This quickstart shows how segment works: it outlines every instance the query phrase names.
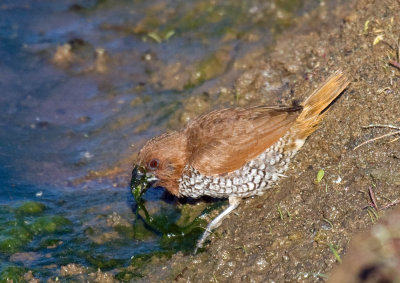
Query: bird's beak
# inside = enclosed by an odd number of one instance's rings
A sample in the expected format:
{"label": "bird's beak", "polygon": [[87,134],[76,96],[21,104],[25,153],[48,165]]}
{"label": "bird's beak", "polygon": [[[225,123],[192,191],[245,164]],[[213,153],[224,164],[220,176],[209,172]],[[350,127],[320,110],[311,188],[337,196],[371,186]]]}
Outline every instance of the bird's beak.
{"label": "bird's beak", "polygon": [[130,186],[135,198],[138,199],[156,182],[158,181],[158,177],[157,179],[152,173],[148,172],[146,172],[146,169],[141,166],[137,165],[133,168],[131,182]]}

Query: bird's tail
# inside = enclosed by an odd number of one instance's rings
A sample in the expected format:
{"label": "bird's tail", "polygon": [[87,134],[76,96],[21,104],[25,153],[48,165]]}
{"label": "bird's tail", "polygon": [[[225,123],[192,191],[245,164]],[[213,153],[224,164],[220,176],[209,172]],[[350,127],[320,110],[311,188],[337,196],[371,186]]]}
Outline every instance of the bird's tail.
{"label": "bird's tail", "polygon": [[303,109],[301,113],[296,120],[294,127],[292,128],[298,132],[298,138],[304,140],[314,131],[315,131],[316,127],[322,119],[326,113],[322,113],[330,104],[333,100],[339,96],[344,89],[348,86],[349,82],[345,75],[339,70],[332,75],[317,89],[302,103]]}

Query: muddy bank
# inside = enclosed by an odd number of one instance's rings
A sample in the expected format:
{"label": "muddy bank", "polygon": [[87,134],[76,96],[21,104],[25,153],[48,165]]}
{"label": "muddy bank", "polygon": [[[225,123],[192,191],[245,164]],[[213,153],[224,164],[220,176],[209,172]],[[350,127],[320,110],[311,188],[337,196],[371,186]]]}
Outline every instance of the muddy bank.
{"label": "muddy bank", "polygon": [[[400,8],[398,2],[389,0],[379,2],[360,0],[330,8],[328,3],[322,2],[321,7],[303,18],[303,23],[295,30],[282,34],[269,56],[262,52],[245,62],[247,71],[242,74],[228,92],[238,94],[237,104],[244,105],[263,103],[288,103],[294,99],[303,99],[326,77],[335,70],[341,69],[347,72],[352,82],[348,89],[332,106],[320,127],[309,139],[293,161],[285,179],[263,196],[247,200],[214,233],[209,244],[204,252],[195,256],[177,254],[162,267],[147,265],[148,274],[142,281],[213,282],[268,282],[299,281],[310,282],[326,280],[348,250],[350,241],[357,232],[369,229],[387,210],[372,211],[368,188],[373,188],[377,200],[381,205],[399,198],[400,144],[398,140],[391,142],[396,136],[380,139],[355,148],[365,141],[391,131],[386,128],[361,128],[371,124],[399,124],[400,111],[398,86],[400,70],[389,65],[389,60],[396,60],[400,18],[396,12]],[[282,98],[270,96],[267,100],[263,94],[267,92],[282,94]],[[325,175],[319,183],[315,182],[317,174],[322,169]]]}

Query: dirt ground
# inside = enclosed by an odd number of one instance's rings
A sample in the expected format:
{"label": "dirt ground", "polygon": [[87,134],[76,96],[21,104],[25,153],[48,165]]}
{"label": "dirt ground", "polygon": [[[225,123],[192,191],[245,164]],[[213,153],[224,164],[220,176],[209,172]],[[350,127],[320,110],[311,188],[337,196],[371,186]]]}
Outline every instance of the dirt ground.
{"label": "dirt ground", "polygon": [[[144,282],[309,282],[326,281],[334,269],[335,278],[342,278],[338,282],[374,282],[374,271],[368,272],[377,260],[382,267],[387,261],[380,260],[386,257],[385,253],[373,257],[374,251],[360,255],[360,250],[365,251],[370,245],[352,249],[351,241],[355,234],[369,229],[392,208],[383,209],[400,197],[400,140],[394,140],[400,134],[390,136],[362,145],[368,140],[397,130],[386,128],[362,128],[371,124],[389,124],[400,127],[400,95],[398,85],[400,81],[400,69],[389,64],[390,60],[398,61],[398,41],[400,34],[400,2],[395,0],[372,1],[360,0],[345,3],[331,9],[327,3],[311,13],[304,16],[297,28],[281,35],[269,55],[259,50],[235,62],[234,69],[248,69],[236,81],[234,86],[226,86],[229,90],[241,95],[238,104],[279,103],[290,103],[293,99],[301,100],[308,96],[328,75],[339,69],[344,70],[351,79],[351,84],[339,99],[334,103],[317,131],[311,136],[292,162],[286,178],[282,179],[277,186],[262,196],[245,200],[236,211],[229,216],[211,237],[205,251],[195,256],[178,253],[163,266],[149,266],[147,276],[140,280]],[[262,96],[263,92],[276,90],[283,91],[283,98],[267,102]],[[391,271],[384,277],[390,281],[400,278],[399,272]],[[377,208],[371,205],[370,187],[375,195]],[[325,174],[319,183],[315,182],[317,174],[322,169]],[[366,260],[353,266],[361,256]],[[356,239],[366,240],[368,233]],[[379,274],[386,272],[386,268],[380,268]],[[352,260],[347,259],[347,253],[352,254]],[[398,228],[392,235],[399,236]],[[346,265],[339,265],[342,258]],[[344,272],[349,276],[340,277]]]}

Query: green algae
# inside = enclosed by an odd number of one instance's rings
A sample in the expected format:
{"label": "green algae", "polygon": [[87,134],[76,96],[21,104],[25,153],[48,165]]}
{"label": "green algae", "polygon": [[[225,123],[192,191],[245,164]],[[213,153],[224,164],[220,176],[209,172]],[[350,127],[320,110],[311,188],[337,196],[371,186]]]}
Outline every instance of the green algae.
{"label": "green algae", "polygon": [[229,54],[221,50],[212,54],[198,62],[197,65],[195,75],[195,80],[192,84],[199,84],[203,82],[214,78],[220,75],[225,71],[227,63],[229,59]]}
{"label": "green algae", "polygon": [[34,223],[30,225],[30,229],[33,234],[37,235],[51,233],[63,233],[70,232],[71,230],[72,222],[66,218],[61,216],[47,216],[43,217],[38,217]]}
{"label": "green algae", "polygon": [[39,248],[42,249],[54,248],[61,244],[62,242],[62,240],[58,238],[57,238],[49,237],[51,238],[46,238],[41,240],[39,243]]}
{"label": "green algae", "polygon": [[15,239],[19,239],[20,241],[27,242],[31,240],[32,238],[32,233],[29,229],[28,226],[23,226],[20,225],[13,227],[8,230],[7,234]]}
{"label": "green algae", "polygon": [[43,204],[38,202],[32,201],[28,201],[23,204],[16,209],[15,212],[20,215],[34,215],[42,213],[46,208],[47,207]]}
{"label": "green algae", "polygon": [[[44,204],[36,202],[30,201],[24,203],[15,209],[8,207],[2,207],[5,212],[4,216],[6,221],[1,221],[0,236],[0,252],[7,254],[11,254],[22,251],[34,240],[36,236],[50,235],[56,233],[66,233],[71,231],[72,227],[72,222],[66,218],[61,216],[35,216],[42,213],[43,213],[46,208]],[[54,245],[46,243],[46,247]],[[43,247],[43,244],[39,244],[39,247]]]}
{"label": "green algae", "polygon": [[86,255],[86,260],[94,266],[101,269],[106,271],[115,268],[124,264],[125,260],[126,259],[123,259],[109,258],[103,255],[96,255],[88,253]]}
{"label": "green algae", "polygon": [[175,30],[177,34],[191,33],[200,38],[206,38],[210,36],[215,36],[222,37],[227,31],[233,27],[239,27],[245,24],[248,19],[248,15],[246,11],[245,4],[238,2],[231,2],[228,6],[224,3],[217,3],[210,1],[203,1],[199,2],[191,3],[190,10],[184,5],[177,7],[177,12],[170,17],[167,23],[164,27],[166,29]]}
{"label": "green algae", "polygon": [[142,274],[146,272],[146,268],[151,265],[166,261],[170,259],[175,252],[167,251],[162,252],[160,251],[144,254],[140,254],[135,256],[131,256],[130,265],[126,268],[121,269],[115,276],[115,278],[121,281],[126,282],[132,282],[132,280],[139,279],[145,276]]}
{"label": "green algae", "polygon": [[140,269],[144,267],[149,265],[153,261],[156,259],[158,260],[163,259],[170,259],[173,254],[173,252],[169,251],[157,251],[159,252],[155,252],[146,254],[142,254],[134,256],[131,257],[131,259],[130,266],[134,267],[136,269]]}
{"label": "green algae", "polygon": [[129,238],[132,238],[137,240],[141,240],[141,241],[150,239],[155,237],[156,235],[155,233],[147,228],[143,222],[136,222],[136,225],[131,227],[117,227],[115,228],[119,234]]}
{"label": "green algae", "polygon": [[8,237],[1,241],[0,242],[0,250],[1,252],[7,254],[11,254],[20,251],[28,242],[16,238]]}
{"label": "green algae", "polygon": [[130,185],[132,194],[136,203],[136,221],[134,227],[135,234],[139,236],[144,236],[145,228],[153,233],[157,233],[161,234],[161,238],[159,242],[161,248],[167,252],[177,252],[175,251],[191,252],[200,236],[204,231],[206,224],[203,216],[207,214],[221,206],[223,202],[214,203],[206,208],[195,217],[190,209],[174,210],[169,210],[161,209],[155,215],[150,215],[146,208],[143,198],[145,192],[150,187],[150,183],[146,174],[146,168],[142,167],[136,166],[133,171]]}
{"label": "green algae", "polygon": [[162,236],[160,244],[165,250],[173,251],[180,250],[188,251],[193,249],[195,243],[196,243],[195,239],[197,239],[203,231],[204,221],[200,215],[192,220],[192,221],[179,226],[175,220],[177,215],[176,211],[161,211],[155,215],[150,215],[145,206],[143,198],[144,193],[148,189],[150,185],[146,175],[146,169],[143,167],[135,167],[132,174],[131,187],[131,192],[136,202],[136,219],[141,219],[143,224],[139,226],[135,225],[135,234],[143,235],[143,227],[147,228],[151,231],[161,233]]}
{"label": "green algae", "polygon": [[194,70],[189,80],[184,84],[183,88],[186,90],[192,89],[201,84],[209,80],[216,78],[224,73],[231,58],[228,50],[221,49],[201,59],[194,63]]}
{"label": "green algae", "polygon": [[15,266],[10,266],[6,268],[0,273],[0,283],[19,282],[25,282],[24,278],[24,274],[28,271],[26,268]]}
{"label": "green algae", "polygon": [[118,234],[125,238],[134,239],[135,237],[135,233],[133,227],[133,226],[116,225],[114,228],[115,231],[119,233]]}
{"label": "green algae", "polygon": [[127,270],[123,270],[123,271],[118,272],[115,276],[116,279],[121,281],[124,282],[130,282],[135,279],[139,279],[145,276],[142,275],[142,274],[135,272]]}

